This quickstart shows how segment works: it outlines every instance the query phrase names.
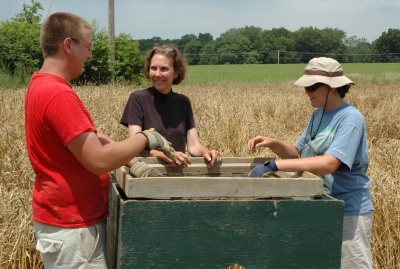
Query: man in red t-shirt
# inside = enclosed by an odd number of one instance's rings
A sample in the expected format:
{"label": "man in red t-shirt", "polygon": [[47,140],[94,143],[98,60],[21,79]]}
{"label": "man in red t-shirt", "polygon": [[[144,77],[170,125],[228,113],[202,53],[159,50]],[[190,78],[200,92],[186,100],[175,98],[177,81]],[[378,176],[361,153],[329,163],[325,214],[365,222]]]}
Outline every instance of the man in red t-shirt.
{"label": "man in red t-shirt", "polygon": [[129,162],[146,148],[161,150],[173,157],[174,151],[159,133],[148,131],[138,133],[121,142],[116,142],[97,131],[88,111],[72,88],[69,82],[81,75],[85,62],[92,58],[91,46],[92,40],[90,24],[84,19],[69,13],[54,13],[42,24],[41,45],[45,61],[40,71],[33,74],[25,96],[25,125],[27,150],[31,164],[36,176],[33,191],[32,208],[37,248],[41,253],[45,268],[76,268],[87,267],[106,268],[105,255],[105,221],[108,215],[108,196],[110,184],[109,172]]}

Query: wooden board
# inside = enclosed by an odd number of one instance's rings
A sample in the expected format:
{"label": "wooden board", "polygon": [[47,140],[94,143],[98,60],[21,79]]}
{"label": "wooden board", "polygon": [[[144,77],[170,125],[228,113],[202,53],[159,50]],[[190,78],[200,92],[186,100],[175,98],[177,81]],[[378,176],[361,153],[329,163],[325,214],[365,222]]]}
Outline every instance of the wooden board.
{"label": "wooden board", "polygon": [[187,168],[183,169],[179,169],[169,164],[164,163],[156,158],[142,158],[143,161],[158,169],[167,176],[163,177],[134,178],[130,176],[127,167],[122,167],[114,171],[115,178],[128,198],[165,199],[254,199],[280,197],[300,198],[321,196],[323,187],[321,178],[310,173],[305,172],[301,173],[294,173],[278,172],[273,176],[266,178],[252,178],[247,176],[250,170],[255,166],[268,160],[268,158],[224,158],[222,162],[212,169],[208,169],[203,158],[192,158],[192,164]]}
{"label": "wooden board", "polygon": [[[234,157],[224,157],[220,163],[211,168],[208,168],[205,161],[203,157],[192,157],[191,159],[192,163],[188,167],[183,169],[175,167],[171,164],[166,163],[162,160],[155,158],[152,157],[148,158],[137,158],[157,169],[163,174],[171,176],[172,175],[177,176],[200,175],[210,175],[214,176],[219,175],[234,175],[232,176],[242,175],[247,176],[251,169],[258,165],[263,163],[272,158]],[[283,172],[278,172],[284,177],[283,175],[290,177],[296,177],[300,176],[305,178],[309,177],[314,178],[315,176],[309,173],[304,173],[304,175],[295,173]]]}

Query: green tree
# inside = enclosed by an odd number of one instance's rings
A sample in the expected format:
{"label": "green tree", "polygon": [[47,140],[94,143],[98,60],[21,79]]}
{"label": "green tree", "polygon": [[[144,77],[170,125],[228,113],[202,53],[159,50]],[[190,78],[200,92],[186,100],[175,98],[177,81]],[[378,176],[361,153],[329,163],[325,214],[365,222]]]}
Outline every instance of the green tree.
{"label": "green tree", "polygon": [[263,51],[265,51],[263,58],[264,58],[264,63],[274,64],[278,62],[281,63],[294,63],[299,61],[297,58],[297,54],[294,54],[295,47],[294,36],[292,32],[284,28],[274,28],[271,30],[265,30],[262,35],[263,43]]}
{"label": "green tree", "polygon": [[344,40],[346,36],[345,32],[339,29],[335,28],[336,29],[330,28],[325,28],[321,30],[320,30],[322,34],[322,45],[324,48],[324,53],[328,56],[336,59],[340,62],[345,62],[342,58],[346,51],[346,48],[344,44]]}
{"label": "green tree", "polygon": [[[114,78],[118,81],[135,82],[140,83],[143,77],[144,56],[139,49],[139,42],[132,39],[130,35],[122,33],[115,38],[115,47],[116,47],[114,64],[115,70]],[[83,75],[76,80],[80,83],[87,83],[102,84],[111,82],[112,77],[109,60],[110,48],[107,31],[103,28],[99,29],[96,22],[92,22],[92,35],[93,39],[92,46],[92,50],[93,58],[87,62]]]}
{"label": "green tree", "polygon": [[76,81],[79,83],[89,83],[101,84],[110,82],[112,76],[109,65],[110,46],[108,40],[108,34],[105,28],[100,28],[95,20],[91,22],[92,28],[92,52],[93,58],[86,63],[84,73]]}
{"label": "green tree", "polygon": [[186,44],[184,48],[183,54],[184,58],[188,61],[190,65],[197,65],[200,61],[200,54],[203,47],[203,43],[201,41],[197,40],[192,40]]}
{"label": "green tree", "polygon": [[203,47],[200,57],[199,65],[214,65],[219,64],[219,55],[216,53],[215,48],[215,41],[211,42],[209,42]]}
{"label": "green tree", "polygon": [[272,63],[276,63],[276,55],[277,49],[274,44],[276,38],[273,33],[269,30],[263,30],[261,34],[260,38],[262,41],[258,49],[260,53],[261,57],[261,62],[267,64]]}
{"label": "green tree", "polygon": [[[321,30],[313,27],[303,27],[295,32],[295,46],[296,50],[302,54],[301,58],[301,62],[308,62],[311,58],[321,56],[326,56],[336,58],[340,54],[345,53],[346,49],[343,43],[345,36],[345,32],[341,30],[337,29],[327,28]],[[337,60],[341,61],[340,59]]]}
{"label": "green tree", "polygon": [[[12,75],[19,72],[25,72],[21,75],[30,77],[31,73],[39,69],[43,62],[43,57],[39,41],[41,26],[40,24],[41,18],[39,11],[44,9],[38,1],[31,0],[31,5],[23,4],[23,11],[10,20],[5,21],[0,23],[0,63],[1,67]],[[107,31],[103,28],[100,30],[95,20],[92,23],[92,51],[93,57],[85,66],[85,73],[73,82],[76,83],[107,83],[111,81],[112,74],[109,69],[109,58],[110,48]],[[143,57],[139,49],[139,42],[132,40],[131,36],[125,34],[121,34],[115,39],[116,45],[115,74],[116,79],[128,81],[140,81],[144,62]]]}
{"label": "green tree", "polygon": [[10,20],[7,20],[0,23],[0,63],[6,71],[11,74],[20,73],[27,75],[36,70],[39,69],[43,61],[41,52],[39,39],[40,33],[40,24],[41,16],[38,12],[43,9],[40,3],[32,0],[32,6],[24,5],[23,11]]}
{"label": "green tree", "polygon": [[373,51],[375,54],[379,54],[381,59],[380,60],[384,62],[396,62],[400,61],[400,30],[398,29],[388,29],[388,31],[387,32],[383,32],[379,38],[373,43]]}
{"label": "green tree", "polygon": [[[193,34],[187,34],[181,37],[182,38],[175,40],[169,42],[172,43],[176,44],[176,45],[181,52],[183,52],[186,45],[188,43],[194,40],[197,40],[197,37]],[[167,41],[166,43],[168,43]]]}
{"label": "green tree", "polygon": [[40,22],[42,16],[39,13],[40,10],[44,10],[41,4],[42,3],[36,2],[38,1],[31,0],[31,5],[23,4],[23,11],[16,15],[15,19],[19,21],[25,21],[29,23],[30,24],[36,24]]}
{"label": "green tree", "polygon": [[241,29],[232,28],[224,33],[218,38],[215,41],[215,51],[219,56],[219,64],[242,64],[246,62],[245,59],[247,54],[252,51],[251,48],[252,47],[251,42],[247,36],[243,34]]}
{"label": "green tree", "polygon": [[244,28],[240,28],[236,30],[238,35],[239,34],[245,36],[250,42],[250,51],[257,50],[261,47],[263,41],[261,38],[263,30],[262,28],[253,26],[245,26]]}
{"label": "green tree", "polygon": [[214,40],[212,35],[209,33],[199,33],[197,40],[201,42],[204,45],[208,43],[213,41]]}
{"label": "green tree", "polygon": [[154,47],[156,45],[154,44],[159,44],[164,43],[164,40],[159,37],[154,37],[150,39],[142,39],[138,40],[139,44],[139,50],[143,53],[144,53],[148,50]]}
{"label": "green tree", "polygon": [[372,50],[372,44],[371,44],[364,38],[359,38],[356,36],[352,36],[350,37],[346,37],[344,40],[344,44],[346,48],[346,55],[344,58],[344,62],[371,62],[372,60],[371,56]]}
{"label": "green tree", "polygon": [[125,81],[141,83],[140,82],[143,76],[144,58],[139,49],[139,42],[132,39],[130,35],[122,33],[115,39],[116,46],[115,69],[115,78],[120,81]]}
{"label": "green tree", "polygon": [[300,60],[302,62],[308,62],[312,58],[324,54],[324,50],[322,42],[322,33],[318,29],[311,27],[303,27],[295,32],[295,45],[296,51],[302,53]]}

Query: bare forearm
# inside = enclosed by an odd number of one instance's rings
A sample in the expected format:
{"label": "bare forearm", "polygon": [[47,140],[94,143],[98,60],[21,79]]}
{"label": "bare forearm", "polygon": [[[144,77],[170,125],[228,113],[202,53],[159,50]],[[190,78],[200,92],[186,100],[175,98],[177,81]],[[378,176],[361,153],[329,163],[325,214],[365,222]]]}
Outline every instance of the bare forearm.
{"label": "bare forearm", "polygon": [[111,140],[103,140],[107,143],[103,144],[104,150],[103,161],[104,159],[104,167],[102,168],[105,172],[110,171],[119,167],[123,165],[133,163],[134,157],[139,155],[147,145],[147,140],[145,136],[141,134],[137,134],[132,136],[125,140],[119,142],[115,142]]}
{"label": "bare forearm", "polygon": [[191,156],[196,157],[203,157],[203,156],[207,151],[208,153],[208,149],[202,145],[200,144],[195,145],[197,146],[192,147],[188,147],[188,150]]}
{"label": "bare forearm", "polygon": [[299,156],[297,148],[293,145],[284,143],[278,140],[274,140],[268,147],[277,155],[281,158],[284,159],[292,159],[299,158]]}
{"label": "bare forearm", "polygon": [[116,142],[102,134],[91,132],[87,132],[79,135],[71,140],[67,145],[70,150],[86,169],[95,174],[99,174],[109,172],[127,163],[140,153],[147,145],[147,138],[142,134],[138,134],[120,142]]}
{"label": "bare forearm", "polygon": [[280,171],[290,172],[307,171],[317,175],[324,175],[329,174],[337,170],[341,163],[339,160],[331,155],[324,155],[320,156],[310,157],[304,158],[288,159],[284,159],[276,160],[275,162],[277,166]]}

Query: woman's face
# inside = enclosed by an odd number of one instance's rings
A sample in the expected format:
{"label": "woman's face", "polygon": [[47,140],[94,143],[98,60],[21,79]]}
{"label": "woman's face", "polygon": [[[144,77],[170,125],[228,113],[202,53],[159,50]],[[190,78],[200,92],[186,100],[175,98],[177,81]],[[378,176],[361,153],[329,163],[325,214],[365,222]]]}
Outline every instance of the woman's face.
{"label": "woman's face", "polygon": [[329,90],[329,86],[327,85],[323,85],[316,89],[315,91],[311,92],[306,89],[305,88],[305,92],[308,96],[312,107],[316,108],[323,107],[325,106],[326,98]]}
{"label": "woman's face", "polygon": [[174,70],[172,61],[169,57],[160,54],[156,54],[152,57],[150,66],[149,73],[150,80],[152,84],[160,93],[167,94],[172,89],[172,85],[173,81],[177,76],[177,72]]}

